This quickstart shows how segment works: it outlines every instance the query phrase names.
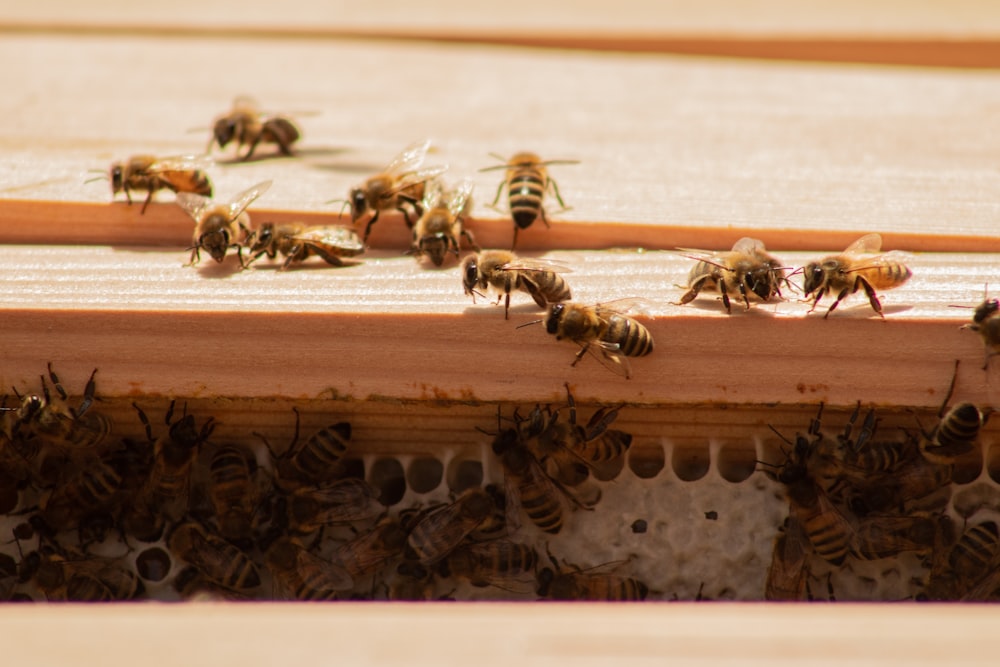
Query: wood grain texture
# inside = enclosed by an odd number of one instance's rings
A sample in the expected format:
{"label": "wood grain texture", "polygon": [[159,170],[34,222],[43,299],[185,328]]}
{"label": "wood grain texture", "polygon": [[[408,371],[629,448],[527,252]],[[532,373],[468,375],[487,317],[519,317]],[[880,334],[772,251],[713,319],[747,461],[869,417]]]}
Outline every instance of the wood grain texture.
{"label": "wood grain texture", "polygon": [[[225,164],[223,154],[211,174],[222,199],[264,179],[276,182],[256,206],[267,215],[331,220],[341,207],[333,203],[414,140],[430,136],[439,148],[431,159],[450,164],[449,179],[470,176],[476,184],[476,219],[488,230],[483,245],[506,244],[511,227],[504,214],[490,209],[501,173],[477,171],[495,163],[487,154],[531,149],[548,158],[578,159],[582,163],[551,169],[571,210],[552,214],[553,230],[531,229],[524,237],[524,249],[687,246],[725,248],[746,234],[789,249],[842,248],[864,231],[882,231],[888,246],[916,250],[1000,252],[997,234],[1000,134],[990,131],[1000,100],[997,72],[844,67],[613,54],[573,53],[489,47],[393,42],[264,40],[169,37],[7,35],[0,45],[0,57],[20,64],[8,72],[0,109],[7,121],[0,130],[0,242],[35,243],[187,244],[190,222],[173,206],[153,206],[144,218],[123,203],[111,204],[106,182],[82,183],[115,160],[137,153],[172,155],[204,151],[210,122],[239,94],[252,93],[267,110],[320,112],[300,117],[305,137],[298,158]],[[375,247],[404,248],[407,233],[397,221],[378,224],[371,240]],[[150,79],[146,72],[163,72],[163,62],[175,73]]]}
{"label": "wood grain texture", "polygon": [[[825,306],[807,317],[808,304],[791,300],[725,313],[716,295],[705,294],[687,306],[677,306],[692,260],[667,252],[553,252],[544,256],[566,262],[575,272],[566,276],[579,303],[600,303],[637,296],[649,299],[647,315],[638,315],[657,341],[653,355],[632,360],[633,379],[615,376],[587,354],[575,368],[570,366],[578,347],[552,338],[541,326],[517,327],[543,316],[529,299],[515,294],[509,322],[500,308],[465,297],[457,267],[431,271],[411,258],[380,252],[351,267],[331,268],[321,263],[281,273],[263,264],[258,269],[238,273],[234,256],[225,264],[183,268],[188,252],[130,248],[9,246],[0,270],[4,292],[5,343],[0,350],[4,386],[32,384],[46,360],[84,377],[95,365],[101,369],[101,392],[110,396],[134,395],[316,398],[337,397],[359,400],[382,396],[408,400],[487,401],[561,401],[568,380],[581,400],[639,405],[781,403],[852,405],[859,399],[878,405],[937,407],[949,382],[955,358],[963,360],[956,399],[991,404],[996,401],[989,374],[982,372],[983,346],[977,334],[959,329],[972,317],[968,306],[979,304],[999,258],[994,255],[915,254],[909,264],[916,275],[903,287],[881,294],[887,320],[879,321],[862,295],[850,296],[829,320],[822,317]],[[817,256],[774,250],[787,266],[799,266]]]}
{"label": "wood grain texture", "polygon": [[[333,655],[353,665],[460,665],[473,660],[485,666],[510,664],[547,665],[570,660],[591,664],[625,659],[637,663],[664,662],[679,665],[737,662],[746,664],[801,665],[883,664],[905,654],[907,663],[918,667],[942,664],[994,665],[990,633],[999,619],[996,607],[923,604],[865,605],[757,605],[686,603],[632,605],[572,604],[340,604],[332,605],[244,605],[232,604],[87,606],[85,615],[80,606],[15,605],[0,609],[5,629],[21,641],[12,643],[9,653],[41,665],[68,664],[83,655],[99,655],[108,667],[133,665],[137,653],[148,654],[150,645],[171,647],[148,656],[148,664],[176,664],[177,660],[267,665],[279,662],[324,660]],[[109,626],[120,631],[116,642],[106,641]],[[52,627],[59,627],[59,641],[51,641]]]}

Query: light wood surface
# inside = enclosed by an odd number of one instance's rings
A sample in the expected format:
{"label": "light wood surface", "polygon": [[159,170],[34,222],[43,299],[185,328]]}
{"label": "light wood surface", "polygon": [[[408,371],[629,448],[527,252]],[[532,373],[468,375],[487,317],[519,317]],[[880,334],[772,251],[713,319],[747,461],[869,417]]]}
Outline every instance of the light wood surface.
{"label": "light wood surface", "polygon": [[[151,605],[28,607],[21,605],[0,608],[5,637],[16,638],[11,650],[29,656],[38,666],[89,663],[87,656],[100,655],[102,666],[134,665],[136,654],[148,654],[151,647],[161,647],[146,659],[154,664],[185,662],[263,665],[332,659],[358,666],[400,664],[437,666],[476,663],[484,666],[561,664],[594,665],[616,662],[687,665],[720,664],[769,665],[886,665],[905,655],[907,665],[995,665],[992,636],[1000,611],[983,606],[929,605],[752,605],[665,603],[653,605],[517,604],[346,604],[338,605]],[[58,628],[58,641],[53,641],[53,628]],[[108,628],[116,629],[110,642]]]}

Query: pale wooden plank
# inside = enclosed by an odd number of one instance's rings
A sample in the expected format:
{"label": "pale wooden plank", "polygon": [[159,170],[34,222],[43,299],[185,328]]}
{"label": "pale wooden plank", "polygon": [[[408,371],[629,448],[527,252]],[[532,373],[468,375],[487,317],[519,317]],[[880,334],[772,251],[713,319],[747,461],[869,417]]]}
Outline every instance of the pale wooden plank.
{"label": "pale wooden plank", "polygon": [[[263,268],[234,274],[230,266],[183,267],[187,252],[131,248],[6,247],[0,273],[4,291],[4,343],[0,348],[4,386],[31,384],[47,360],[80,376],[100,366],[102,392],[112,397],[138,393],[194,397],[229,396],[310,399],[324,396],[465,401],[561,401],[567,380],[582,401],[643,404],[829,403],[848,407],[859,399],[879,405],[938,407],[956,358],[963,360],[956,399],[992,403],[991,376],[981,370],[984,349],[978,336],[959,327],[971,318],[969,307],[982,301],[983,285],[995,278],[996,255],[915,255],[910,263],[915,275],[904,287],[882,293],[886,322],[875,317],[863,296],[853,296],[827,321],[794,299],[726,314],[714,296],[702,296],[687,306],[675,306],[692,261],[670,252],[554,252],[545,256],[565,261],[576,270],[568,276],[576,300],[587,304],[640,295],[650,299],[649,314],[641,317],[657,342],[653,355],[633,360],[633,379],[618,378],[590,357],[571,369],[575,346],[554,340],[541,326],[515,328],[542,316],[528,299],[515,296],[510,321],[504,321],[501,308],[474,303],[462,293],[458,269],[429,270],[410,258],[377,253],[355,266],[331,270],[323,265],[283,273]],[[816,258],[815,254],[775,252],[783,262],[795,267]]]}
{"label": "pale wooden plank", "polygon": [[[330,660],[330,655],[353,665],[464,665],[472,661],[485,666],[518,664],[605,664],[623,659],[636,664],[702,665],[738,662],[747,665],[877,665],[900,661],[916,666],[946,664],[993,665],[991,634],[999,615],[995,607],[943,605],[759,605],[683,603],[623,605],[579,604],[363,604],[337,603],[329,605],[236,605],[232,604],[87,606],[83,605],[39,606],[19,605],[0,608],[6,634],[19,640],[8,643],[10,658],[39,665],[59,665],[97,655],[106,666],[133,665],[138,654],[149,665],[173,665],[179,661],[259,665]],[[108,642],[108,627],[117,629],[114,641]],[[59,641],[52,641],[53,627],[58,629]],[[151,645],[168,648],[150,652]]]}
{"label": "pale wooden plank", "polygon": [[[501,227],[483,243],[499,245],[511,224],[486,206],[495,194],[500,174],[477,170],[494,163],[486,154],[531,149],[545,157],[579,159],[582,164],[552,169],[570,211],[554,214],[552,234],[533,229],[525,237],[525,248],[688,245],[726,247],[745,233],[795,249],[844,246],[863,231],[882,231],[888,244],[920,250],[1000,250],[994,229],[1000,136],[988,131],[998,101],[997,73],[840,67],[646,56],[547,52],[426,44],[228,40],[185,38],[8,35],[0,46],[0,57],[20,64],[6,74],[7,92],[0,104],[7,122],[0,131],[0,208],[0,242],[20,242],[187,243],[184,215],[168,206],[140,218],[136,207],[109,206],[105,183],[83,184],[88,172],[135,153],[176,154],[203,151],[208,133],[188,130],[206,126],[238,94],[252,92],[266,108],[322,112],[303,118],[302,158],[219,166],[211,171],[222,198],[266,178],[276,183],[257,205],[292,218],[303,212],[329,217],[340,209],[326,201],[340,197],[416,138],[432,137],[440,148],[434,158],[451,165],[450,178],[469,175],[476,183],[476,219]],[[374,246],[403,247],[407,235],[398,223],[385,222],[371,238]],[[204,69],[226,73],[207,82],[181,75],[147,80],[167,62],[179,73]],[[406,76],[394,75],[407,62]]]}

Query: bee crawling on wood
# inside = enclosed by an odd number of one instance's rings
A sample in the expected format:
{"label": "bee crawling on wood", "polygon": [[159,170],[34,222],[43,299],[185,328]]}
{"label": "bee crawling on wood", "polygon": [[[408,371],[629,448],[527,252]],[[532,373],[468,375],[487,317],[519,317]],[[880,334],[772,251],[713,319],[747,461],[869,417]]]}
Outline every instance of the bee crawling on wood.
{"label": "bee crawling on wood", "polygon": [[988,291],[982,303],[975,307],[972,322],[964,325],[960,328],[977,332],[982,338],[985,350],[983,370],[987,370],[990,358],[1000,353],[1000,302],[995,298],[989,298]]}
{"label": "bee crawling on wood", "polygon": [[195,222],[191,259],[186,266],[196,265],[200,260],[200,250],[205,249],[215,261],[221,263],[224,259],[229,249],[235,249],[241,266],[246,267],[243,259],[241,239],[249,228],[250,218],[245,209],[271,186],[272,181],[268,180],[257,184],[241,192],[228,202],[220,204],[198,194],[182,192],[177,195],[177,203]]}
{"label": "bee crawling on wood", "polygon": [[343,266],[341,258],[355,256],[364,252],[364,246],[355,231],[351,227],[336,225],[307,225],[303,223],[288,223],[284,224],[265,222],[247,235],[245,245],[249,250],[248,266],[259,258],[264,255],[273,260],[280,254],[285,258],[279,270],[286,270],[294,263],[302,262],[314,255],[320,257],[331,266]]}
{"label": "bee crawling on wood", "polygon": [[144,214],[155,193],[161,190],[169,190],[175,193],[189,192],[208,197],[212,197],[212,183],[204,170],[215,163],[208,155],[191,155],[164,157],[158,157],[151,155],[135,155],[126,160],[113,162],[106,176],[111,183],[112,197],[123,191],[130,206],[132,204],[131,191],[145,191],[147,195],[139,214]]}
{"label": "bee crawling on wood", "polygon": [[427,186],[422,203],[423,213],[413,228],[413,238],[411,247],[408,252],[418,258],[427,256],[434,265],[440,267],[449,253],[457,258],[460,250],[460,238],[464,238],[474,251],[479,251],[471,232],[465,228],[464,221],[469,215],[473,182],[466,178],[452,190],[446,191],[438,180],[431,181]]}
{"label": "bee crawling on wood", "polygon": [[702,290],[718,290],[727,313],[731,313],[730,294],[738,295],[749,311],[751,297],[766,303],[774,297],[781,297],[780,286],[782,282],[788,283],[783,266],[778,260],[766,251],[763,241],[745,237],[738,240],[729,252],[713,252],[681,248],[686,257],[697,260],[689,275],[687,292],[682,296],[678,305],[689,304]]}
{"label": "bee crawling on wood", "polygon": [[569,273],[571,269],[553,260],[517,258],[511,251],[489,250],[467,256],[463,261],[461,267],[463,286],[466,294],[472,296],[485,296],[478,290],[495,289],[499,294],[496,304],[505,299],[505,319],[508,319],[511,291],[521,291],[528,293],[540,308],[546,308],[549,303],[568,301],[572,298],[569,286],[560,274]]}
{"label": "bee crawling on wood", "polygon": [[554,160],[542,161],[537,154],[529,152],[519,152],[508,159],[496,154],[489,154],[504,163],[480,169],[480,172],[505,169],[505,178],[500,184],[491,207],[495,208],[504,189],[507,188],[509,209],[514,223],[514,234],[511,249],[515,249],[519,230],[529,228],[539,217],[548,228],[549,226],[543,202],[546,194],[551,192],[556,198],[563,211],[569,210],[562,198],[555,180],[548,175],[547,167],[556,164],[578,164],[577,160]]}
{"label": "bee crawling on wood", "polygon": [[[235,99],[231,110],[226,114],[217,118],[213,124],[212,135],[208,148],[209,152],[216,142],[223,149],[231,142],[235,142],[239,159],[244,161],[250,159],[259,144],[264,143],[275,144],[282,155],[292,155],[292,145],[300,138],[301,133],[292,120],[285,116],[263,114],[254,99],[246,96],[240,96]],[[246,153],[239,157],[239,150],[244,146],[248,146]]]}
{"label": "bee crawling on wood", "polygon": [[825,257],[821,260],[807,264],[803,269],[804,276],[803,291],[806,299],[815,294],[810,312],[814,311],[824,295],[836,293],[836,297],[823,318],[828,317],[843,299],[861,289],[865,291],[872,309],[884,319],[881,303],[876,293],[876,289],[886,290],[901,286],[912,276],[912,272],[902,261],[904,255],[900,253],[877,254],[881,250],[882,238],[877,232],[863,236],[848,246],[842,254]]}

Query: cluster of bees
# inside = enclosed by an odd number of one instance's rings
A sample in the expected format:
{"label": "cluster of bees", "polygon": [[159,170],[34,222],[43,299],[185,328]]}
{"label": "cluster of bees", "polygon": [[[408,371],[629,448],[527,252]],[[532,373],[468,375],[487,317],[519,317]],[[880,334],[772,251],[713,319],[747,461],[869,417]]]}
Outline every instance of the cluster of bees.
{"label": "cluster of bees", "polygon": [[840,568],[848,561],[871,561],[908,555],[917,558],[924,574],[916,598],[928,600],[995,600],[1000,589],[1000,536],[995,520],[959,524],[947,514],[955,467],[971,455],[982,455],[976,441],[992,410],[982,410],[970,403],[962,403],[945,412],[951,389],[939,413],[939,421],[932,429],[900,439],[878,439],[876,411],[869,410],[855,437],[854,432],[860,412],[860,403],[842,432],[832,437],[821,432],[822,404],[805,434],[798,435],[794,442],[785,440],[789,448],[782,463],[764,463],[765,473],[785,486],[789,508],[788,516],[775,542],[765,585],[765,599],[776,600],[814,599],[809,586],[810,573],[820,566]]}
{"label": "cluster of bees", "polygon": [[[552,537],[561,531],[573,508],[591,509],[601,491],[583,492],[592,469],[621,463],[632,436],[611,428],[619,409],[600,408],[585,425],[577,422],[576,407],[567,387],[569,418],[561,417],[559,408],[537,406],[526,416],[499,417],[492,448],[506,476],[504,485],[474,485],[452,494],[447,502],[406,507],[390,514],[384,490],[373,487],[350,463],[351,424],[341,421],[300,440],[297,415],[293,443],[280,455],[258,434],[267,454],[264,466],[249,446],[213,443],[214,418],[200,420],[171,403],[159,432],[139,405],[132,403],[146,434],[146,440],[113,439],[111,421],[95,409],[95,374],[90,377],[79,405],[74,406],[50,365],[40,394],[19,394],[19,406],[2,408],[0,497],[6,517],[21,517],[12,534],[20,557],[0,555],[0,598],[21,601],[35,592],[47,600],[106,601],[144,598],[148,584],[162,582],[180,564],[170,583],[180,599],[431,599],[450,596],[458,585],[492,586],[518,596],[557,599],[635,600],[645,598],[649,589],[642,581],[601,568],[584,569],[560,560],[546,546],[545,561],[520,525],[522,516],[540,533]],[[120,548],[116,555],[97,555],[109,545]]]}

